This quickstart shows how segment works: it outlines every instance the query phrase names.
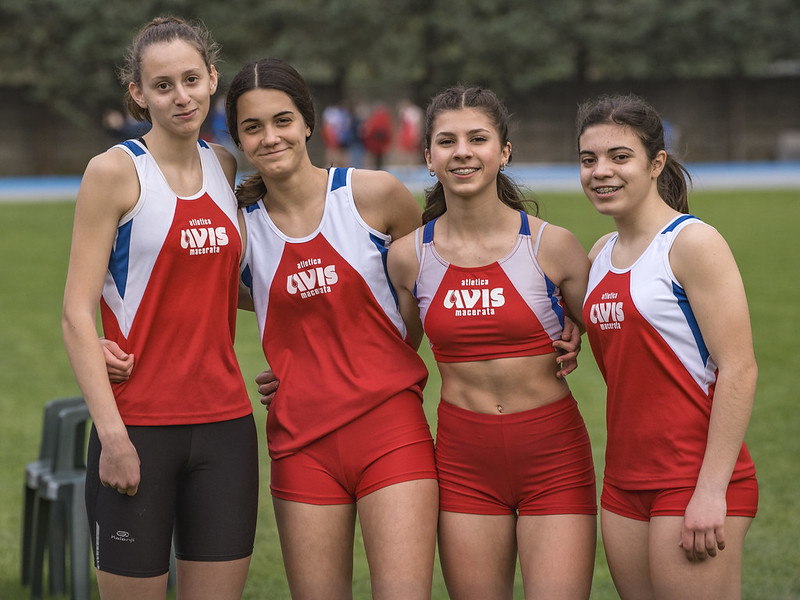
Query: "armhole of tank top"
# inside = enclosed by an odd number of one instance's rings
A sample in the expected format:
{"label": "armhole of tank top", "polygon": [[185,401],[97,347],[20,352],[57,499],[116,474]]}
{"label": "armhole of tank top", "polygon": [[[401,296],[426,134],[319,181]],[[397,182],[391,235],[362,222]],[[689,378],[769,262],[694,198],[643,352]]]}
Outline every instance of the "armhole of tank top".
{"label": "armhole of tank top", "polygon": [[247,237],[248,233],[246,212],[237,208],[235,213],[236,217],[236,223],[235,224],[238,229],[241,242],[241,254],[239,264],[239,269],[240,273],[245,266],[248,258],[247,254],[250,248]]}
{"label": "armhole of tank top", "polygon": [[[130,221],[140,212],[145,200],[145,188],[144,184],[145,174],[139,169],[143,168],[138,160],[138,156],[133,153],[125,144],[120,143],[113,146],[122,150],[127,155],[131,162],[138,182],[139,190],[139,194],[136,201],[130,210],[119,221],[117,225],[119,228]],[[145,151],[142,155],[145,162],[149,153],[145,144],[144,146]]]}
{"label": "armhole of tank top", "polygon": [[533,253],[534,257],[538,257],[538,253],[542,235],[543,230],[548,224],[549,222],[543,221],[539,229],[538,228],[536,239],[533,245]]}
{"label": "armhole of tank top", "polygon": [[355,192],[352,177],[356,169],[353,167],[331,167],[332,170],[328,178],[326,193],[326,201],[325,212],[329,211],[328,202],[328,196],[335,190],[331,190],[335,175],[333,171],[338,170],[345,170],[345,186],[347,190],[347,196],[350,209],[359,225],[365,229],[370,234],[383,241],[386,246],[390,245],[392,239],[390,235],[375,229],[366,222],[359,211],[358,207],[355,200]]}
{"label": "armhole of tank top", "polygon": [[682,289],[683,289],[683,284],[678,280],[673,271],[670,258],[671,252],[679,234],[689,225],[694,224],[705,224],[705,222],[693,215],[689,215],[689,218],[684,219],[674,228],[668,232],[670,236],[668,243],[663,256],[663,260],[664,266],[671,281]]}

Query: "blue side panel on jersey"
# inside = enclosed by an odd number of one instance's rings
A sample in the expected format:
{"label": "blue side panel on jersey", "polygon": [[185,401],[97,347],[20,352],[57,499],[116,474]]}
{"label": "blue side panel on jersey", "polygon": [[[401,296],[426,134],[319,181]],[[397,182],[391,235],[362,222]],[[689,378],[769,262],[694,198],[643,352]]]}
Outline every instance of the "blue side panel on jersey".
{"label": "blue side panel on jersey", "polygon": [[111,274],[121,298],[125,296],[128,272],[131,234],[133,219],[118,228],[116,242],[112,250],[109,262],[109,271]]}
{"label": "blue side panel on jersey", "polygon": [[521,221],[520,234],[522,235],[531,236],[530,229],[529,219],[528,221],[527,215],[524,211],[520,211],[521,217]]}
{"label": "blue side panel on jersey", "polygon": [[373,234],[370,234],[370,239],[379,251],[384,270],[384,273],[396,306],[399,306],[398,298],[389,278],[387,264],[388,248],[383,240]]}
{"label": "blue side panel on jersey", "polygon": [[552,308],[559,320],[562,330],[564,326],[564,311],[555,294],[556,286],[549,278],[545,276],[545,279],[548,297],[550,298]]}
{"label": "blue side panel on jersey", "polygon": [[708,351],[695,317],[692,310],[685,292],[682,288],[673,282],[673,292],[686,319],[694,338],[704,365],[707,365],[710,354]]}
{"label": "blue side panel on jersey", "polygon": [[128,148],[135,156],[140,156],[145,154],[145,150],[140,146],[132,140],[127,140],[120,143]]}
{"label": "blue side panel on jersey", "polygon": [[250,290],[251,297],[253,297],[253,282],[252,273],[249,267],[249,265],[245,265],[245,267],[241,274],[241,280],[244,285]]}
{"label": "blue side panel on jersey", "polygon": [[434,227],[436,220],[438,220],[438,216],[437,218],[430,221],[425,224],[423,231],[423,244],[431,243],[433,241]]}
{"label": "blue side panel on jersey", "polygon": [[198,143],[202,148],[206,148],[206,149],[210,148],[205,140],[201,139],[198,139]]}
{"label": "blue side panel on jersey", "polygon": [[339,168],[334,168],[334,174],[331,186],[331,191],[334,191],[346,185],[347,169]]}
{"label": "blue side panel on jersey", "polygon": [[664,234],[674,230],[676,227],[688,219],[698,219],[693,215],[686,214],[678,218],[660,233]]}
{"label": "blue side panel on jersey", "polygon": [[254,212],[253,211],[260,208],[258,203],[256,202],[252,204],[245,207],[245,211],[248,213]]}

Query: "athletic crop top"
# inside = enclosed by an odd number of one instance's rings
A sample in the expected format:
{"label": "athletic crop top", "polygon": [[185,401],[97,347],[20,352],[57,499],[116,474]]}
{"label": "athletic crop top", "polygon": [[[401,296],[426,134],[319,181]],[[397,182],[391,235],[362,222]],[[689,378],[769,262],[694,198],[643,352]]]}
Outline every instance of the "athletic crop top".
{"label": "athletic crop top", "polygon": [[425,332],[430,342],[435,359],[440,362],[463,362],[501,358],[538,355],[554,352],[553,341],[560,339],[564,322],[563,306],[559,289],[547,278],[536,259],[541,233],[547,223],[543,223],[532,245],[528,215],[520,211],[521,225],[516,244],[507,256],[490,264],[477,267],[460,267],[446,262],[436,251],[433,240],[435,219],[416,231],[423,230],[422,246],[419,255],[420,266],[415,285],[414,295],[417,299]]}
{"label": "athletic crop top", "polygon": [[265,355],[280,384],[267,416],[267,433],[270,457],[277,458],[289,455],[357,418],[404,390],[414,390],[421,398],[428,371],[418,353],[404,341],[406,330],[384,265],[391,237],[371,228],[360,216],[352,196],[352,169],[332,168],[329,173],[323,216],[317,229],[304,238],[289,238],[273,223],[262,199],[245,210],[247,241],[241,279],[251,290]]}
{"label": "athletic crop top", "polygon": [[[685,292],[673,274],[669,260],[669,252],[677,236],[686,226],[703,222],[691,215],[680,215],[663,228],[632,266],[620,270],[611,264],[611,255],[618,236],[614,234],[599,252],[591,267],[588,289],[583,308],[583,317],[594,356],[607,385],[607,441],[605,476],[610,483],[626,489],[650,489],[695,485],[706,449],[711,408],[717,376],[717,367],[705,344]],[[743,444],[732,478],[737,480],[754,474],[755,469],[747,449]]]}
{"label": "athletic crop top", "polygon": [[126,152],[134,162],[140,185],[140,196],[134,208],[119,221],[100,303],[104,335],[135,356],[135,367],[129,380],[112,386],[119,411],[126,425],[172,425],[217,422],[251,414],[252,408],[233,348],[238,297],[238,266],[241,250],[235,198],[213,149],[200,139],[198,146],[203,175],[202,189],[192,197],[179,197],[173,192],[155,160],[143,144],[130,139],[116,146]]}

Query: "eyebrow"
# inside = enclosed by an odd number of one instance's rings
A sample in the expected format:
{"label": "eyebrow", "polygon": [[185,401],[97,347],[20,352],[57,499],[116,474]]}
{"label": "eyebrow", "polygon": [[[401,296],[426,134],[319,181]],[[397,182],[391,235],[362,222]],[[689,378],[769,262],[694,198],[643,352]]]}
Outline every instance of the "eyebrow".
{"label": "eyebrow", "polygon": [[[290,110],[283,110],[285,111],[280,111],[272,116],[273,119],[281,116],[288,115],[292,115],[295,113]],[[241,119],[240,124],[251,122],[256,122],[262,120],[256,117],[250,117]]]}
{"label": "eyebrow", "polygon": [[[485,128],[477,128],[468,131],[466,135],[473,135],[477,133],[490,133],[492,130]],[[452,136],[456,134],[453,132],[445,131],[441,131],[436,133],[436,137],[443,136]]]}
{"label": "eyebrow", "polygon": [[[607,153],[612,153],[617,151],[624,150],[633,153],[633,149],[625,146],[618,146],[607,149]],[[591,155],[597,154],[593,151],[589,150],[579,150],[579,154],[593,154]]]}
{"label": "eyebrow", "polygon": [[[197,67],[192,67],[187,69],[179,74],[180,77],[184,77],[190,75],[201,73],[204,69]],[[163,74],[161,75],[154,75],[150,77],[149,81],[164,80],[170,80],[174,77],[171,73],[170,75]]]}

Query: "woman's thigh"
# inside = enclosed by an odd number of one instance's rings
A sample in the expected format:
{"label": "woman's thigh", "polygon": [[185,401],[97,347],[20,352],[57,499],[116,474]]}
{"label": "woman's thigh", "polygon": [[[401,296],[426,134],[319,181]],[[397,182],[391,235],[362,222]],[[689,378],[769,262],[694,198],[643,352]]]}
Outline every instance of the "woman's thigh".
{"label": "woman's thigh", "polygon": [[384,487],[361,498],[358,502],[358,513],[370,570],[373,598],[421,599],[430,597],[434,565],[438,514],[438,485],[436,479],[426,478],[402,482]]}
{"label": "woman's thigh", "polygon": [[523,516],[518,518],[517,537],[520,563],[526,597],[581,600],[589,597],[594,569],[596,542],[597,519],[595,515],[575,514]]}

